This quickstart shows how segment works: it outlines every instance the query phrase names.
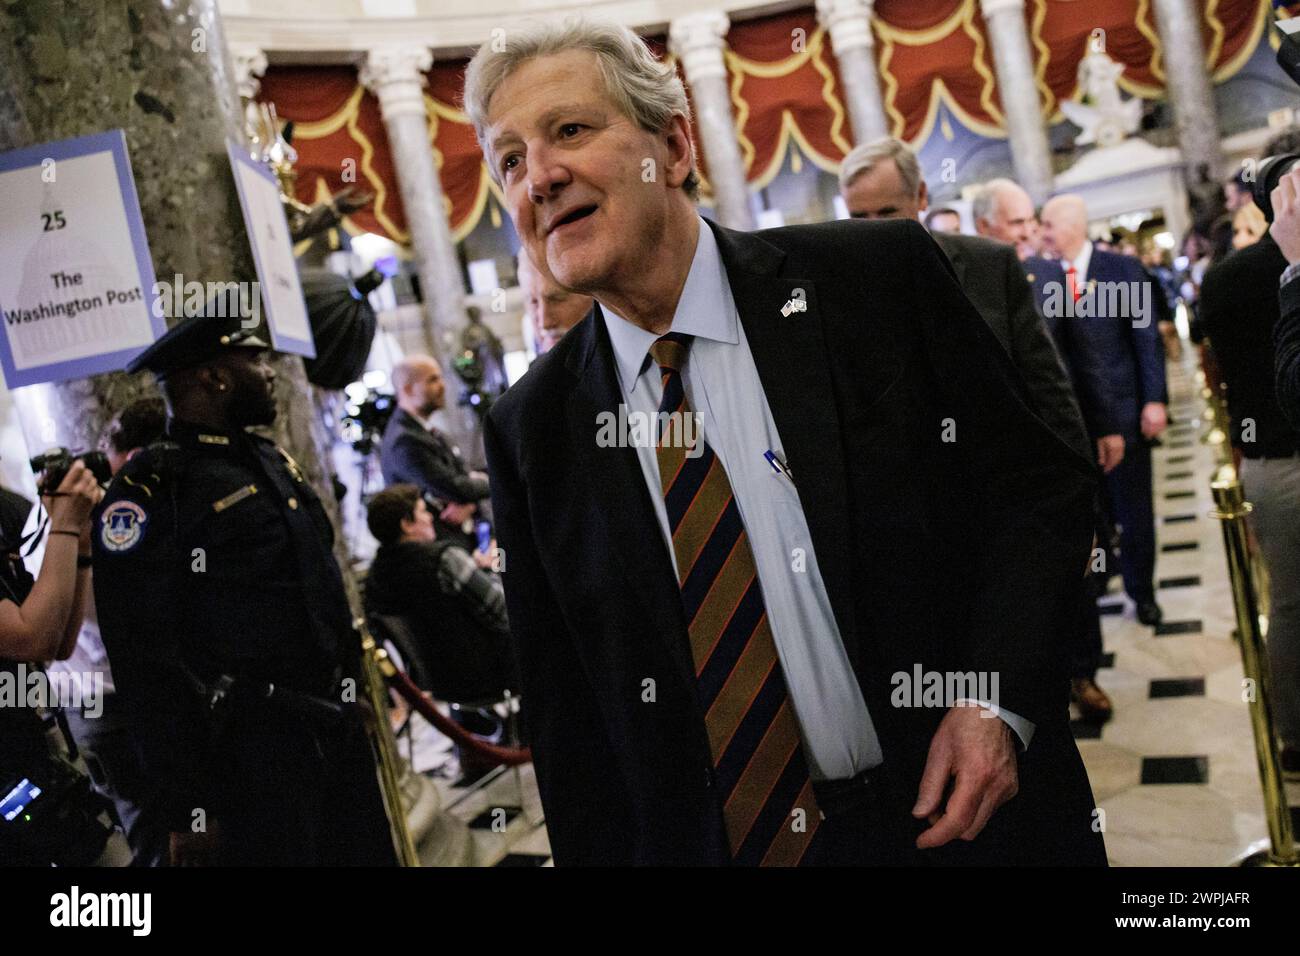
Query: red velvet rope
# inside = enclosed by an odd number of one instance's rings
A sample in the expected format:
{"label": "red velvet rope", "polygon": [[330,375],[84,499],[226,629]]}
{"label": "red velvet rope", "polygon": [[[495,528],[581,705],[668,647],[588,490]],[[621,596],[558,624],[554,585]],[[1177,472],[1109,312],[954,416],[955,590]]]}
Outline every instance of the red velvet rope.
{"label": "red velvet rope", "polygon": [[395,667],[389,659],[383,669],[388,682],[393,689],[438,730],[456,743],[491,761],[509,766],[521,765],[532,762],[531,751],[527,748],[502,747],[491,743],[473,734],[440,712],[431,698],[420,689],[405,672]]}

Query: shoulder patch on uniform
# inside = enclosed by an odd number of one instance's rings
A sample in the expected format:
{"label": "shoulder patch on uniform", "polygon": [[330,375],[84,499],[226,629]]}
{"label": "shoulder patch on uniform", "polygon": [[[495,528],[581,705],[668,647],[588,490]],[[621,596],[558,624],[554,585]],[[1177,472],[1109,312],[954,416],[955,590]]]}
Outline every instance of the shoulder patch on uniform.
{"label": "shoulder patch on uniform", "polygon": [[101,515],[101,544],[107,552],[120,553],[133,549],[143,538],[145,528],[148,522],[148,515],[140,505],[132,501],[120,500],[108,506]]}

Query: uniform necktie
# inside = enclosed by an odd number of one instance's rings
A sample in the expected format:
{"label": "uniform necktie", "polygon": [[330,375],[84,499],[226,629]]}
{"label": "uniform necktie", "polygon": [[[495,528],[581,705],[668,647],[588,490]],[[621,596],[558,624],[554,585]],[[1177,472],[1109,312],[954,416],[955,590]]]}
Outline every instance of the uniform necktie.
{"label": "uniform necktie", "polygon": [[1078,285],[1078,273],[1073,263],[1070,263],[1066,270],[1066,277],[1067,289],[1073,301],[1078,302],[1081,296],[1081,291]]}
{"label": "uniform necktie", "polygon": [[[724,811],[724,818],[733,862],[742,865],[797,865],[804,857],[820,821],[794,715],[764,605],[753,556],[728,477],[720,460],[695,429],[685,431],[683,419],[694,414],[687,405],[681,373],[693,337],[671,332],[652,344],[650,354],[659,366],[663,385],[656,450],[701,704]],[[688,434],[698,447],[686,448]]]}

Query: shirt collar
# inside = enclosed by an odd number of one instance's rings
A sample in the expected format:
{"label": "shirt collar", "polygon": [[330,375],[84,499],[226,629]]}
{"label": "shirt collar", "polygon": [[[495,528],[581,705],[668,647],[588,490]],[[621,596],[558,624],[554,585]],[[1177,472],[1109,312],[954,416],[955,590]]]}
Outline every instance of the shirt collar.
{"label": "shirt collar", "polygon": [[1091,241],[1085,240],[1078,254],[1071,262],[1079,276],[1086,278],[1088,266],[1090,261],[1093,245]]}
{"label": "shirt collar", "polygon": [[[721,254],[712,230],[702,218],[697,216],[698,238],[692,263],[673,318],[671,331],[734,345],[739,342],[738,317]],[[633,324],[602,304],[621,382],[626,391],[632,391],[642,372],[642,367],[650,347],[660,337]]]}

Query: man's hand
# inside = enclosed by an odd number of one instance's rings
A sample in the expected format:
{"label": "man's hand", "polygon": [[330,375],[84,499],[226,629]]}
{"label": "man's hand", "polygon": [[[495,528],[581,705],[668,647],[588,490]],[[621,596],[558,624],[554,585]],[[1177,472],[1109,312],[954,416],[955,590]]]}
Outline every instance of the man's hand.
{"label": "man's hand", "polygon": [[1269,194],[1274,212],[1274,219],[1269,232],[1288,262],[1293,264],[1300,261],[1300,168],[1296,168],[1282,176],[1277,187]]}
{"label": "man's hand", "polygon": [[[932,740],[913,812],[915,818],[927,818],[932,825],[918,836],[916,845],[920,850],[938,847],[956,838],[972,840],[980,833],[996,809],[1018,793],[1018,766],[1011,730],[1003,720],[983,714],[984,708],[973,706],[953,706],[945,716]],[[950,779],[956,779],[952,792],[944,805],[943,797]]]}
{"label": "man's hand", "polygon": [[1124,438],[1118,434],[1104,435],[1097,439],[1096,443],[1098,463],[1104,473],[1109,473],[1123,460],[1125,448]]}
{"label": "man's hand", "polygon": [[472,555],[474,562],[478,568],[487,571],[493,570],[497,545],[496,539],[492,539],[486,551],[475,550]]}
{"label": "man's hand", "polygon": [[217,864],[217,853],[220,846],[220,834],[217,822],[211,819],[208,823],[209,829],[205,832],[171,832],[169,836],[169,860],[171,866],[182,867],[192,867],[213,866]]}
{"label": "man's hand", "polygon": [[440,513],[440,517],[443,522],[455,526],[463,525],[466,520],[471,517],[477,507],[472,503],[461,504],[452,502],[446,505]]}
{"label": "man's hand", "polygon": [[1163,432],[1167,424],[1167,415],[1165,405],[1159,402],[1147,402],[1141,410],[1141,431],[1143,436],[1148,439],[1156,438]]}

